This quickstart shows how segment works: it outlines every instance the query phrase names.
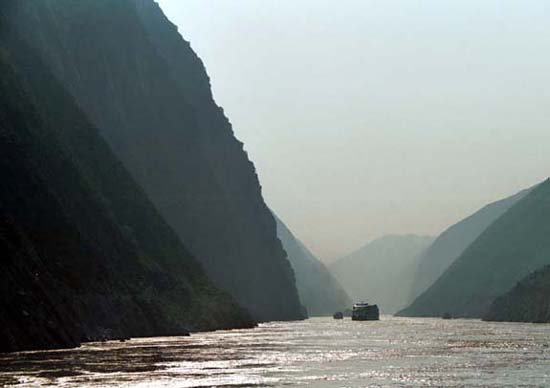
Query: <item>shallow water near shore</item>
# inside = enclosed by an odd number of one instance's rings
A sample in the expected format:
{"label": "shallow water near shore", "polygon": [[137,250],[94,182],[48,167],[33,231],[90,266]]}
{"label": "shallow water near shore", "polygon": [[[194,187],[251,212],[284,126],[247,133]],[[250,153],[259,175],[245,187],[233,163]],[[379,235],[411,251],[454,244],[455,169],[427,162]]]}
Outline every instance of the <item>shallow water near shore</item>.
{"label": "shallow water near shore", "polygon": [[263,324],[255,329],[199,333],[186,337],[166,337],[135,339],[125,342],[88,343],[77,349],[52,351],[25,352],[16,354],[0,355],[0,385],[84,387],[126,386],[131,387],[231,387],[274,386],[349,387],[410,386],[487,387],[518,386],[529,387],[550,386],[550,325],[511,323],[490,323],[473,320],[452,320],[383,317],[379,322],[354,322],[349,319],[315,318],[300,322],[276,322]]}

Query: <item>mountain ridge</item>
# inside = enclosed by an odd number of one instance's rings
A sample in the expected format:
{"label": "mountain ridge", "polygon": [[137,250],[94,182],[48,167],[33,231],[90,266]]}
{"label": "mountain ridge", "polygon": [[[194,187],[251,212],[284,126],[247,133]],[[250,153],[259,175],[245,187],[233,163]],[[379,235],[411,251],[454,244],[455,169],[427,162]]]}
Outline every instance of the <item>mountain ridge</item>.
{"label": "mountain ridge", "polygon": [[458,317],[482,317],[496,298],[510,290],[515,283],[532,272],[550,263],[550,241],[546,238],[550,232],[550,178],[538,185],[511,207],[482,233],[443,274],[440,278],[410,305],[398,314],[408,316],[439,316],[448,313]]}
{"label": "mountain ridge", "polygon": [[532,188],[521,191],[511,196],[491,203],[483,207],[474,213],[449,227],[437,237],[430,247],[424,252],[419,262],[409,300],[411,302],[437,280],[437,279],[468,246],[493,222],[518,201],[527,195]]}

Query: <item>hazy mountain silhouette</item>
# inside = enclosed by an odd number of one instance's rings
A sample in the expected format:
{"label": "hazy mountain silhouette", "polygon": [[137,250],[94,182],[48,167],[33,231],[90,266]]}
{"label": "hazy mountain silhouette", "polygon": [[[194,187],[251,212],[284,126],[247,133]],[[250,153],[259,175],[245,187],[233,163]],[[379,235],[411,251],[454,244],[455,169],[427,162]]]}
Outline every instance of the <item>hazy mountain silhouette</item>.
{"label": "hazy mountain silhouette", "polygon": [[351,307],[352,301],[335,278],[328,270],[324,264],[315,257],[312,253],[301,241],[297,239],[283,222],[275,215],[277,226],[277,232],[290,261],[295,273],[297,287],[301,301],[306,308],[309,315],[316,316],[331,315],[337,311],[342,311]]}
{"label": "hazy mountain silhouette", "polygon": [[145,195],[71,97],[17,36],[7,29],[6,8],[0,8],[0,167],[2,181],[0,188],[0,254],[2,258],[0,294],[0,351],[9,351],[76,346],[82,341],[135,336],[182,335],[191,331],[252,326],[253,320],[230,296],[214,287],[199,264],[186,249],[173,231],[163,220]]}
{"label": "hazy mountain silhouette", "polygon": [[436,281],[439,277],[485,229],[503,214],[512,206],[524,197],[532,189],[527,189],[507,198],[495,202],[488,205],[461,221],[453,225],[443,232],[424,253],[420,256],[418,267],[415,272],[415,276],[409,300],[411,302]]}
{"label": "hazy mountain silhouette", "polygon": [[405,309],[399,314],[415,316],[439,316],[447,312],[459,317],[480,317],[484,315],[495,298],[510,290],[518,281],[532,272],[550,263],[550,180],[547,180],[533,189],[486,229],[460,256],[443,274],[438,280]]}
{"label": "hazy mountain silhouette", "polygon": [[212,98],[209,79],[201,62],[153,0],[120,0],[114,1],[78,0],[15,1],[10,18],[27,43],[35,50],[72,95],[161,213],[218,286],[229,292],[259,320],[299,319],[303,317],[292,270],[276,234],[276,226],[272,214],[264,203],[255,169],[243,149],[243,145],[234,137],[230,123]]}
{"label": "hazy mountain silhouette", "polygon": [[336,261],[329,266],[330,270],[340,282],[349,295],[356,301],[368,301],[379,305],[383,313],[393,313],[406,306],[419,256],[430,244],[434,239],[430,237],[411,235],[389,235],[373,241],[351,254]]}

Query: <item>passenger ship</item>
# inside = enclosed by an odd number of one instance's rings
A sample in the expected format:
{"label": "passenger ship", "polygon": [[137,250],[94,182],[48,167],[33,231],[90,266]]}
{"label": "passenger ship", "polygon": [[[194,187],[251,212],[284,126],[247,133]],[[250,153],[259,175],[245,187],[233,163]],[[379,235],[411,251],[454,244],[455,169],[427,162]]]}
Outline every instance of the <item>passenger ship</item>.
{"label": "passenger ship", "polygon": [[371,305],[368,303],[363,302],[361,303],[357,303],[353,306],[352,313],[352,320],[364,321],[367,320],[379,320],[379,309],[377,305]]}

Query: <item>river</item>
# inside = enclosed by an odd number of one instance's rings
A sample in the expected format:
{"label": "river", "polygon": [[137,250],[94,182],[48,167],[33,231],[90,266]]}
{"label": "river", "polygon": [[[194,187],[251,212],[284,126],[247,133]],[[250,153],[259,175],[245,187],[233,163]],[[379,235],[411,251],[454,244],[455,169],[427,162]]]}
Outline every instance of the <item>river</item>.
{"label": "river", "polygon": [[263,324],[255,329],[199,333],[186,337],[165,337],[138,339],[122,342],[88,343],[77,349],[52,351],[25,352],[0,356],[0,385],[36,386],[40,384],[67,387],[107,387],[111,386],[134,387],[267,387],[272,386],[299,387],[383,387],[388,386],[435,387],[535,387],[550,386],[550,324],[490,323],[472,320],[412,319],[383,316],[379,322],[355,322],[348,319],[314,318],[300,322],[276,322]]}

